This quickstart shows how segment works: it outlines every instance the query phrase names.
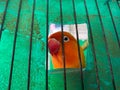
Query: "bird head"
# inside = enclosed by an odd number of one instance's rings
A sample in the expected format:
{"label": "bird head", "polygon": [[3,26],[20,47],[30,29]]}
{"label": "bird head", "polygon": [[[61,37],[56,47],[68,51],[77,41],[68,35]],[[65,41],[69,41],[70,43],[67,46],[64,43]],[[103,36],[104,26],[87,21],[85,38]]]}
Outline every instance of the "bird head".
{"label": "bird head", "polygon": [[[59,31],[59,32],[54,33],[49,36],[48,39],[48,46],[50,53],[52,57],[52,62],[54,66],[54,68],[63,68],[64,63],[63,60],[63,55],[62,51],[63,49],[62,49],[64,46],[64,51],[65,63],[66,66],[64,67],[69,68],[79,68],[80,66],[80,62],[78,52],[78,48],[77,41],[71,34],[67,32],[63,32],[63,38],[62,36],[62,32]],[[85,62],[83,50],[80,46],[81,50],[80,48],[81,56],[81,58],[83,66],[81,67],[85,67]],[[63,45],[62,43],[63,40]]]}
{"label": "bird head", "polygon": [[48,37],[48,47],[51,54],[52,55],[54,55],[58,54],[59,50],[60,52],[62,48],[62,38],[64,42],[64,48],[65,46],[69,47],[73,44],[71,43],[75,43],[76,41],[74,37],[69,33],[67,32],[63,32],[63,39],[62,36],[62,32],[60,31],[58,32],[57,32],[53,34]]}

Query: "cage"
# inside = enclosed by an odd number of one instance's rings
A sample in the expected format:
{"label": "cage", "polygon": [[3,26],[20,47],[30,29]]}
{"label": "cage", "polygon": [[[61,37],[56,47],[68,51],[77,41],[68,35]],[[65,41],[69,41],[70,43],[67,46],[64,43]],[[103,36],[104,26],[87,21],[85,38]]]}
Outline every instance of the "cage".
{"label": "cage", "polygon": [[[0,90],[120,90],[120,68],[119,70],[120,62],[120,0],[0,0],[0,82]],[[78,43],[76,44],[81,45],[79,42],[78,24],[87,23],[88,32],[89,46],[87,47],[86,66],[85,71],[81,68],[65,68],[65,64],[62,69],[49,69],[49,65],[48,42],[48,36],[51,22],[52,23],[61,25],[61,32],[65,31],[64,30],[63,26],[67,24],[68,25],[75,25],[76,35]],[[62,46],[63,50],[64,52],[64,46]],[[65,56],[63,53],[63,57]]]}

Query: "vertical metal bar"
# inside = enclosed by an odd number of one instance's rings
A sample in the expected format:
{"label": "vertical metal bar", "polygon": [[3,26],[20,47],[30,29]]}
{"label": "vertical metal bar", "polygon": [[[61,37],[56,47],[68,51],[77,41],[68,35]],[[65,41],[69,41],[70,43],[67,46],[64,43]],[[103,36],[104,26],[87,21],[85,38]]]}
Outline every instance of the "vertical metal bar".
{"label": "vertical metal bar", "polygon": [[93,55],[94,59],[95,67],[96,75],[96,79],[98,86],[97,85],[98,90],[100,90],[100,82],[98,72],[97,62],[95,52],[95,48],[93,38],[92,31],[90,23],[89,14],[88,16],[88,11],[86,3],[86,0],[84,0],[84,3],[86,12],[86,16],[88,20],[89,29],[90,31],[90,35],[92,46]]}
{"label": "vertical metal bar", "polygon": [[9,81],[8,90],[12,89],[11,88],[12,76],[13,69],[14,59],[16,45],[16,41],[18,29],[19,22],[20,14],[21,10],[22,0],[20,0],[18,12],[16,26],[15,28],[14,41],[12,55],[12,59],[11,63],[10,74]]}
{"label": "vertical metal bar", "polygon": [[62,0],[60,0],[60,15],[61,25],[62,37],[61,35],[62,45],[62,55],[64,66],[64,90],[67,90],[67,88],[66,84],[67,86],[66,81],[66,71],[65,58],[65,54],[64,49],[65,51],[64,47],[64,43],[63,36],[64,38],[63,27],[63,19],[62,6]]}
{"label": "vertical metal bar", "polygon": [[80,79],[81,77],[81,82],[82,90],[84,90],[84,82],[83,77],[82,64],[81,55],[79,41],[79,36],[77,35],[79,35],[78,31],[77,18],[76,13],[75,4],[74,0],[72,0],[73,6],[74,18],[76,31],[77,41],[78,50],[78,54],[80,62],[80,67],[81,65],[80,70],[81,75]]}
{"label": "vertical metal bar", "polygon": [[30,39],[30,44],[29,51],[30,49],[29,53],[28,66],[28,79],[27,86],[27,90],[30,90],[30,79],[31,65],[31,60],[32,46],[32,38],[33,34],[34,20],[34,16],[35,6],[36,0],[33,0],[33,4],[32,13],[32,19],[31,26]]}
{"label": "vertical metal bar", "polygon": [[112,21],[115,32],[118,43],[120,49],[120,42],[117,31],[115,23],[113,17],[109,4],[109,2],[107,2],[108,10],[109,10]]}
{"label": "vertical metal bar", "polygon": [[48,39],[49,25],[49,0],[46,0],[46,90],[48,90]]}
{"label": "vertical metal bar", "polygon": [[110,66],[110,70],[112,78],[112,82],[113,84],[114,90],[116,90],[115,82],[113,73],[111,61],[108,49],[108,45],[107,42],[104,28],[101,15],[100,12],[97,1],[95,0],[96,5],[99,18],[102,29],[103,34],[105,43],[106,51],[108,59],[109,64]]}
{"label": "vertical metal bar", "polygon": [[118,6],[120,9],[120,0],[116,0]]}
{"label": "vertical metal bar", "polygon": [[0,41],[1,39],[3,28],[4,23],[6,16],[6,14],[8,6],[9,0],[7,0],[4,12],[1,25],[0,32]]}

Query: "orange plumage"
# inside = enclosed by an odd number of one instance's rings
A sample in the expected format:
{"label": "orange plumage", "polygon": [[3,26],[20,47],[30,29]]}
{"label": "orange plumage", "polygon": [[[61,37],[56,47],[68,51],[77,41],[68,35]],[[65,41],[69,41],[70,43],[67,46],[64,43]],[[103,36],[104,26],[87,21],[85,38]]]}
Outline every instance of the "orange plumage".
{"label": "orange plumage", "polygon": [[[65,64],[66,68],[80,68],[80,62],[78,54],[78,50],[77,41],[70,33],[66,32],[63,33],[64,34],[64,38],[63,36],[64,42],[64,46],[65,60]],[[63,68],[64,63],[63,65],[62,49],[62,43],[61,36],[62,38],[62,32],[57,32],[53,34],[48,37],[48,46],[50,53],[52,57],[52,61],[54,68]],[[84,48],[80,47],[80,51],[82,64],[82,68],[84,68],[86,66],[85,61],[85,57],[83,52],[84,50]]]}

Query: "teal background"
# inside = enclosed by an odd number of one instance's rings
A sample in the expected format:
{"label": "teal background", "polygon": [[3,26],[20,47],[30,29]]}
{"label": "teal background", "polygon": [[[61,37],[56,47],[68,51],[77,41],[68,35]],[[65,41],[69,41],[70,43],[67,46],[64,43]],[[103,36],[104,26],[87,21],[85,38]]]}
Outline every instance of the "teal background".
{"label": "teal background", "polygon": [[[11,90],[26,90],[27,88],[27,84],[28,64],[30,36],[32,9],[33,4],[33,0],[23,0],[22,5],[20,16],[19,26],[18,29],[17,38],[14,63],[12,77],[12,81]],[[30,80],[31,78],[30,86],[30,90],[45,90],[46,84],[45,86],[46,81],[45,72],[46,49],[46,4],[47,0],[36,0],[35,12],[34,27],[33,35],[32,39],[33,39],[31,67],[31,73]],[[95,54],[97,62],[99,78],[100,80],[100,90],[113,90],[113,88],[110,70],[108,59],[106,51],[105,43],[103,35],[102,29],[95,2],[95,0],[86,0],[87,7],[90,21],[95,49]],[[15,29],[19,3],[20,0],[10,0],[8,6],[8,8],[4,25],[4,29],[5,29],[2,33],[2,35],[0,43],[0,90],[7,90],[8,88],[9,79],[12,55],[13,44]],[[115,80],[116,90],[120,90],[120,68],[119,70],[120,62],[120,48],[118,44],[115,32],[110,14],[106,3],[104,2],[107,0],[97,0],[101,15],[107,41],[108,46],[108,50],[110,57],[113,69],[114,78]],[[91,39],[90,35],[89,24],[88,26],[89,38],[89,46],[87,50],[87,57],[86,61],[87,65],[86,70],[83,71],[84,83],[85,90],[97,90],[96,74],[95,69],[94,59],[93,55]],[[49,77],[49,90],[64,90],[64,85],[63,70],[50,70],[48,75]],[[67,69],[67,86],[68,90],[82,90],[81,88],[80,71],[79,69]],[[60,6],[59,0],[50,0],[49,4],[49,24],[52,23],[60,24]],[[74,18],[73,13],[72,0],[62,0],[63,16],[63,23],[66,24],[74,24]],[[77,21],[80,25],[82,23],[86,23],[88,24],[88,18],[87,20],[84,2],[83,0],[75,0],[76,11],[77,17]],[[116,27],[119,39],[120,41],[120,9],[115,1],[110,0],[109,5],[110,5],[110,9],[112,12],[113,17]],[[6,0],[0,0],[0,27],[2,21],[3,13],[5,8]]]}

